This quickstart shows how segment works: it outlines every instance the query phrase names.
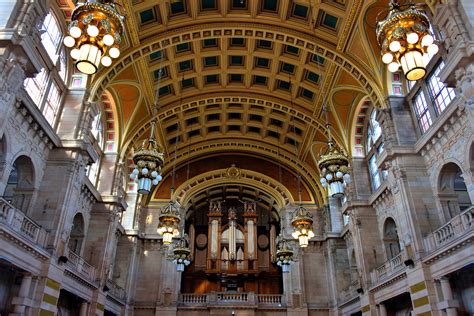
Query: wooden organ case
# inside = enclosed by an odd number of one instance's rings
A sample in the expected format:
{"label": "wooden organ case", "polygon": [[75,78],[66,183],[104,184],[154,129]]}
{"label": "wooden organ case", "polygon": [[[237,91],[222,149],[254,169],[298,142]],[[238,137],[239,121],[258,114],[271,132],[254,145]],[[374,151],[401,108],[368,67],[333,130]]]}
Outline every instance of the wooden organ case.
{"label": "wooden organ case", "polygon": [[267,209],[259,209],[256,202],[242,202],[238,200],[224,202],[218,201],[210,202],[208,211],[195,210],[194,215],[187,219],[186,228],[190,237],[190,245],[193,257],[193,263],[183,272],[181,293],[203,293],[228,291],[247,292],[254,292],[258,294],[282,294],[282,279],[281,272],[273,262],[276,250],[275,240],[279,229],[279,223]]}

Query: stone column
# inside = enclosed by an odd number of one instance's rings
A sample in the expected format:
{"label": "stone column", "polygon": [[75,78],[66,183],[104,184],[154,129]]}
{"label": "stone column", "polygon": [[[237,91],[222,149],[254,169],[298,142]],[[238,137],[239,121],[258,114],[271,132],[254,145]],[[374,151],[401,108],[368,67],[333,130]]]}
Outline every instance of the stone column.
{"label": "stone column", "polygon": [[456,316],[458,315],[456,307],[451,307],[453,306],[449,303],[453,301],[453,295],[451,287],[449,280],[449,278],[445,277],[444,277],[440,279],[441,290],[443,295],[444,300],[447,304],[446,312],[447,316]]}
{"label": "stone column", "polygon": [[82,316],[87,316],[88,310],[88,302],[86,301],[84,301],[81,303],[79,315]]}
{"label": "stone column", "polygon": [[385,305],[382,303],[380,304],[379,305],[379,316],[387,316],[387,313]]}
{"label": "stone column", "polygon": [[25,307],[26,309],[30,289],[32,281],[32,276],[30,275],[25,275],[23,276],[18,296],[19,297],[14,298],[12,302],[14,306],[14,313],[16,314],[23,315],[25,312]]}

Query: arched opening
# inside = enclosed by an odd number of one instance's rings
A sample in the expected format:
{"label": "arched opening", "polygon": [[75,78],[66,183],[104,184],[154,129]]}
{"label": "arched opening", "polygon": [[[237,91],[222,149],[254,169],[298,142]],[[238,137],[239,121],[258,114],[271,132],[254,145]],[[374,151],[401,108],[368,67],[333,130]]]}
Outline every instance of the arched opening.
{"label": "arched opening", "polygon": [[181,288],[182,293],[234,292],[253,292],[259,294],[283,294],[282,277],[281,270],[272,262],[276,249],[275,241],[280,229],[280,221],[277,210],[275,199],[266,192],[258,188],[244,185],[230,184],[221,184],[201,190],[188,199],[185,230],[189,237],[194,261],[183,272]]}
{"label": "arched opening", "polygon": [[389,218],[385,221],[384,228],[383,239],[387,260],[390,260],[399,255],[401,251],[397,228],[395,221],[391,218]]}
{"label": "arched opening", "polygon": [[68,245],[69,250],[80,256],[81,256],[82,248],[85,235],[84,222],[84,221],[83,217],[81,213],[77,213],[74,217],[73,221],[73,225],[70,234]]}
{"label": "arched opening", "polygon": [[454,163],[449,163],[444,165],[440,172],[438,187],[438,195],[442,208],[444,219],[444,221],[448,221],[472,205],[470,199],[464,179],[463,174],[459,166]]}
{"label": "arched opening", "polygon": [[4,198],[11,203],[17,208],[21,210],[25,213],[27,213],[31,205],[31,201],[34,191],[34,168],[31,159],[25,156],[20,156],[13,163],[4,193]]}

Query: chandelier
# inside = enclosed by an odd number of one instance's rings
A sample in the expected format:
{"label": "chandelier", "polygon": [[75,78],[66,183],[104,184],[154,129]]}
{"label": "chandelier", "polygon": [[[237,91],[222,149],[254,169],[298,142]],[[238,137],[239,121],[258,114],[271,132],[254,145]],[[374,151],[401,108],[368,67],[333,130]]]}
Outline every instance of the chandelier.
{"label": "chandelier", "polygon": [[159,217],[159,224],[157,230],[158,233],[163,236],[163,244],[171,244],[173,237],[179,236],[179,224],[181,219],[179,210],[174,201],[170,201],[161,211]]}
{"label": "chandelier", "polygon": [[123,17],[117,12],[114,2],[109,0],[91,0],[76,7],[72,14],[71,21],[69,28],[69,35],[65,37],[63,42],[66,47],[72,48],[70,55],[75,61],[76,68],[83,73],[88,75],[96,73],[100,64],[108,68],[112,63],[112,58],[118,58],[120,54],[119,46],[122,40],[122,36],[124,31]]}
{"label": "chandelier", "polygon": [[291,223],[294,229],[292,234],[293,238],[298,239],[300,247],[304,248],[308,246],[309,239],[315,236],[312,227],[313,221],[312,216],[309,211],[306,210],[302,205],[298,205],[293,214]]}
{"label": "chandelier", "polygon": [[378,42],[381,48],[382,60],[387,65],[390,72],[396,72],[401,65],[406,79],[413,81],[423,78],[426,73],[426,66],[424,56],[426,54],[432,55],[437,53],[439,48],[434,42],[434,38],[430,31],[430,24],[427,16],[422,12],[417,9],[414,3],[400,4],[393,0],[389,4],[390,11],[385,19],[377,23],[376,34]]}
{"label": "chandelier", "polygon": [[185,267],[189,265],[192,261],[191,256],[191,250],[189,249],[187,241],[185,237],[181,237],[172,251],[172,262],[176,264],[177,266],[177,271],[179,272],[183,272]]}
{"label": "chandelier", "polygon": [[277,248],[278,246],[276,253],[276,264],[282,268],[282,272],[287,274],[290,270],[290,266],[294,261],[294,253],[287,240],[283,239],[281,239],[278,243]]}
{"label": "chandelier", "polygon": [[344,196],[344,184],[349,183],[351,179],[349,172],[349,160],[345,154],[336,146],[332,138],[331,131],[331,125],[329,122],[328,111],[324,105],[323,110],[325,113],[327,133],[328,133],[328,142],[324,152],[320,156],[318,162],[318,167],[320,171],[320,182],[324,188],[329,188],[328,192],[330,197],[331,196],[336,198]]}
{"label": "chandelier", "polygon": [[149,194],[152,185],[157,185],[162,180],[162,176],[160,174],[164,158],[162,153],[154,137],[155,126],[156,122],[152,120],[151,125],[151,133],[150,138],[144,140],[142,144],[135,152],[132,158],[135,164],[135,168],[130,176],[131,179],[138,181],[138,193],[143,194]]}

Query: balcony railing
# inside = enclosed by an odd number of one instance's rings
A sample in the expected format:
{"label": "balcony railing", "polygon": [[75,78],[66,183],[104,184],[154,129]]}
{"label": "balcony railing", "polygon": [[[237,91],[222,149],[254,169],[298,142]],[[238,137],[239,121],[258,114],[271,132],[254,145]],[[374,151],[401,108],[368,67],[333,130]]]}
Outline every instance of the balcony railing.
{"label": "balcony railing", "polygon": [[125,302],[127,297],[126,292],[123,288],[118,285],[113,281],[109,279],[109,280],[106,281],[106,284],[109,289],[109,291],[107,294],[122,302]]}
{"label": "balcony railing", "polygon": [[278,307],[285,306],[284,295],[276,294],[256,294],[252,292],[246,293],[213,292],[212,293],[200,294],[180,294],[179,301],[179,306],[192,307],[201,307],[209,305],[220,305],[227,306],[231,305],[236,306],[241,305],[257,307]]}
{"label": "balcony railing", "polygon": [[96,271],[95,267],[94,267],[88,263],[81,257],[70,250],[67,250],[66,255],[68,259],[67,265],[71,270],[87,280],[87,281],[94,282],[95,280],[96,275]]}
{"label": "balcony railing", "polygon": [[3,198],[0,197],[0,223],[6,224],[10,229],[16,232],[25,237],[34,243],[44,247],[48,240],[48,232],[43,228],[28,217],[21,211],[16,208],[11,204]]}
{"label": "balcony railing", "polygon": [[357,289],[361,287],[360,283],[357,279],[357,281],[353,281],[349,286],[343,289],[339,292],[339,301],[340,303],[345,302],[357,296],[358,296]]}
{"label": "balcony railing", "polygon": [[382,265],[377,268],[371,272],[371,277],[372,285],[376,285],[376,284],[387,279],[399,272],[405,269],[405,266],[403,262],[404,253],[403,251],[393,258],[387,261]]}
{"label": "balcony railing", "polygon": [[474,230],[474,206],[469,208],[460,214],[454,217],[447,223],[424,238],[424,242],[425,246],[427,252],[431,252],[440,248],[459,237],[470,232]]}

